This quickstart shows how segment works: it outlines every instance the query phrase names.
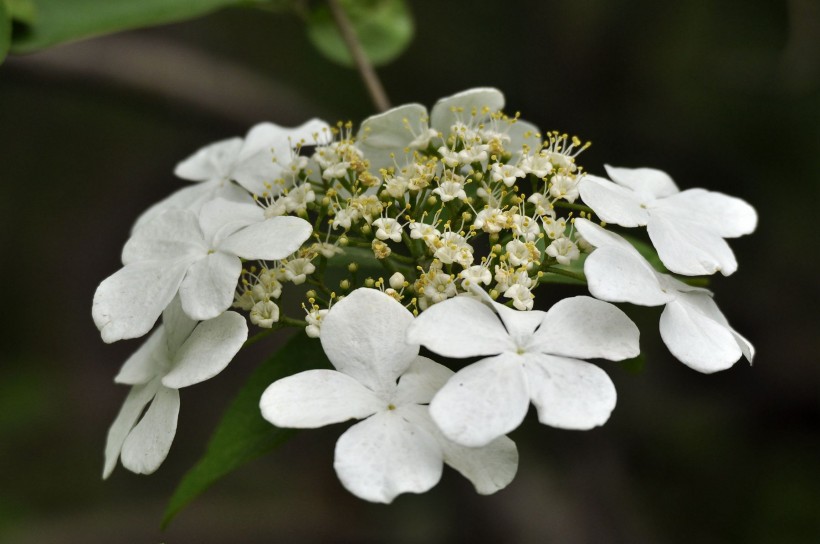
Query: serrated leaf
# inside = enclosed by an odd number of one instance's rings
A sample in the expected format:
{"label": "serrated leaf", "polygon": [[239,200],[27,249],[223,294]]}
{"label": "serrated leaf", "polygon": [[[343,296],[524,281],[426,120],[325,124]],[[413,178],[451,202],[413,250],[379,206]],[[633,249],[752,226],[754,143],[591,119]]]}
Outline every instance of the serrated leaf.
{"label": "serrated leaf", "polygon": [[[340,5],[347,15],[370,62],[375,65],[382,65],[388,63],[400,55],[410,43],[414,32],[412,16],[404,0],[340,0]],[[307,22],[307,32],[310,40],[319,51],[330,60],[346,66],[353,66],[354,62],[341,35],[326,3],[321,3],[310,11]]]}
{"label": "serrated leaf", "polygon": [[185,20],[204,15],[224,7],[249,4],[249,0],[22,0],[14,0],[16,4],[30,4],[36,16],[12,38],[12,52],[19,53],[34,51],[64,42],[125,30]]}
{"label": "serrated leaf", "polygon": [[275,354],[256,369],[230,405],[211,438],[205,453],[195,466],[185,474],[170,500],[163,518],[163,528],[189,503],[219,479],[248,462],[268,453],[293,436],[295,430],[277,428],[262,418],[259,407],[260,398],[268,385],[281,378],[303,370],[318,368],[330,368],[330,364],[325,356],[318,339],[309,338],[303,331],[294,336]]}

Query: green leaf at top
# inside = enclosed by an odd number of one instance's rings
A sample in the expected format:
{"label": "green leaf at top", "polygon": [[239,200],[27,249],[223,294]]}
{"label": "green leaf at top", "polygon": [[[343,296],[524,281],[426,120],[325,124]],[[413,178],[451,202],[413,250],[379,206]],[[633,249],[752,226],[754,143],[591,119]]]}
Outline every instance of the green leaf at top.
{"label": "green leaf at top", "polygon": [[167,525],[180,510],[219,479],[248,462],[269,452],[293,436],[295,430],[277,428],[262,418],[259,406],[260,399],[265,389],[274,381],[303,370],[318,368],[331,368],[318,339],[311,339],[301,332],[294,336],[276,353],[256,369],[230,405],[211,438],[204,455],[193,468],[186,473],[170,500],[163,518],[163,527]]}
{"label": "green leaf at top", "polygon": [[[388,63],[400,55],[410,43],[413,35],[413,21],[412,16],[404,0],[340,0],[341,7],[345,11],[368,58],[375,65],[382,65]],[[354,62],[340,33],[326,3],[322,2],[309,13],[307,30],[309,39],[320,52],[332,61],[348,66],[353,66]]]}
{"label": "green leaf at top", "polygon": [[207,14],[224,7],[250,3],[249,0],[28,0],[13,0],[12,5],[33,5],[34,18],[28,22],[20,16],[20,20],[28,23],[19,34],[13,35],[12,52],[19,53],[34,51],[60,43],[118,31],[179,21]]}
{"label": "green leaf at top", "polygon": [[8,52],[10,46],[11,38],[12,22],[9,11],[6,6],[3,0],[0,0],[0,62],[1,64]]}

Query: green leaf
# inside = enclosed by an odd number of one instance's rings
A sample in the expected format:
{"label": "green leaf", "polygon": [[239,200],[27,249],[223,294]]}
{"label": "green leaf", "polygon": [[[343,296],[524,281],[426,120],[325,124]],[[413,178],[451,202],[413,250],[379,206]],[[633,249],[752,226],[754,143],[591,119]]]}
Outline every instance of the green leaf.
{"label": "green leaf", "polygon": [[7,10],[12,20],[29,24],[33,23],[35,19],[36,11],[34,4],[32,0],[5,0]]}
{"label": "green leaf", "polygon": [[19,53],[34,51],[64,42],[108,33],[184,20],[204,15],[224,7],[247,4],[248,0],[15,0],[12,5],[24,7],[20,13],[26,14],[25,4],[33,5],[33,10],[29,8],[28,13],[35,14],[21,32],[13,35],[12,52]]}
{"label": "green leaf", "polygon": [[3,1],[0,1],[0,64],[4,60],[9,50],[11,41],[12,21],[9,11],[6,5]]}
{"label": "green leaf", "polygon": [[[387,64],[401,54],[409,44],[413,35],[413,21],[412,16],[404,0],[340,0],[341,7],[345,11],[368,58],[375,65]],[[332,61],[347,66],[353,66],[354,62],[338,29],[327,4],[323,2],[309,12],[307,31],[309,39],[320,52]]]}
{"label": "green leaf", "polygon": [[294,430],[277,428],[262,418],[259,407],[259,402],[263,392],[274,381],[303,370],[330,367],[318,339],[311,339],[301,332],[294,336],[275,354],[257,368],[232,402],[211,438],[204,455],[193,468],[186,473],[170,500],[163,519],[164,528],[180,510],[219,479],[248,462],[271,451],[293,436]]}

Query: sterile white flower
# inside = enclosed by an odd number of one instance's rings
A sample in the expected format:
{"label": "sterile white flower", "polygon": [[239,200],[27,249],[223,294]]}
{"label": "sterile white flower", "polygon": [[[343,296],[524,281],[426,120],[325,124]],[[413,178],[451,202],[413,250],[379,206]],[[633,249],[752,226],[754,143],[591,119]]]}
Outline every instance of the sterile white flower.
{"label": "sterile white flower", "polygon": [[648,168],[618,168],[605,165],[611,180],[594,176],[585,176],[578,185],[582,199],[604,221],[627,227],[645,226],[662,262],[671,271],[686,275],[708,275],[718,271],[727,276],[735,272],[737,267],[735,256],[724,238],[733,238],[753,232],[757,223],[757,214],[753,207],[741,199],[720,193],[697,188],[680,191],[668,174],[659,170]]}
{"label": "sterile white flower", "polygon": [[459,358],[489,356],[458,371],[436,395],[430,405],[430,414],[445,436],[465,446],[473,447],[482,446],[518,427],[526,415],[530,401],[537,407],[539,420],[544,424],[567,429],[589,429],[606,422],[616,403],[616,390],[606,373],[597,366],[578,359],[602,357],[613,361],[638,356],[638,329],[625,314],[613,305],[583,296],[564,299],[547,311],[517,311],[492,301],[485,295],[484,302],[469,296],[459,296],[429,307],[409,326],[407,338],[409,342],[418,343],[443,356]]}
{"label": "sterile white flower", "polygon": [[752,362],[754,354],[753,346],[730,326],[718,308],[708,290],[687,285],[671,276],[657,272],[629,242],[585,219],[576,219],[575,226],[584,239],[597,248],[585,260],[584,269],[590,292],[597,298],[614,302],[628,302],[645,306],[666,305],[660,320],[660,331],[662,339],[674,356],[689,367],[704,373],[710,373],[729,368],[743,355]]}
{"label": "sterile white flower", "polygon": [[102,282],[95,292],[92,315],[104,341],[109,343],[122,339],[139,337],[149,331],[159,316],[179,291],[184,312],[191,318],[201,320],[214,318],[231,306],[242,267],[240,258],[255,260],[279,260],[293,253],[311,234],[312,226],[302,219],[288,216],[265,219],[262,209],[257,206],[216,199],[202,206],[199,216],[190,210],[172,209],[164,212],[137,230],[125,245],[122,257],[125,266]]}
{"label": "sterile white flower", "polygon": [[484,448],[465,448],[446,439],[431,421],[426,404],[453,372],[427,358],[418,356],[419,346],[405,342],[406,331],[414,316],[400,304],[380,291],[361,288],[334,305],[323,320],[321,340],[325,353],[336,370],[310,370],[280,380],[269,386],[262,396],[260,407],[264,418],[280,427],[315,428],[352,419],[363,419],[343,433],[336,445],[334,466],[341,483],[356,496],[374,502],[390,503],[397,495],[405,492],[422,493],[433,487],[441,477],[443,463],[450,465],[471,481],[479,493],[488,494],[503,488],[513,479],[517,468],[518,455],[515,445],[508,437],[500,436]]}
{"label": "sterile white flower", "polygon": [[118,457],[126,469],[136,473],[149,474],[155,471],[166,458],[175,434],[180,403],[178,390],[211,378],[226,367],[247,339],[248,329],[244,318],[235,312],[226,312],[216,318],[198,323],[186,316],[177,297],[163,313],[163,322],[141,347],[127,360],[115,378],[115,382],[133,386],[119,413],[112,424],[107,436],[103,478],[107,478],[115,467]]}
{"label": "sterile white flower", "polygon": [[[470,121],[474,129],[486,122],[491,114],[502,109],[505,103],[503,94],[495,88],[473,88],[439,100],[433,107],[428,118],[427,108],[419,104],[406,104],[368,118],[363,121],[357,136],[357,144],[371,163],[374,170],[394,165],[394,156],[403,154],[405,150],[423,149],[432,143],[438,148],[442,140],[438,135],[447,135],[455,125]],[[510,139],[509,148],[518,151],[525,142],[535,149],[541,141],[535,136],[539,131],[534,125],[520,120],[507,126],[507,135]],[[472,162],[479,157],[474,153],[460,157],[453,152],[450,167],[457,166],[462,159]],[[445,163],[451,151],[444,147]]]}
{"label": "sterile white flower", "polygon": [[[323,121],[313,118],[302,125],[294,128],[281,127],[272,123],[260,123],[251,128],[245,138],[236,137],[209,144],[178,164],[173,172],[180,178],[197,183],[192,186],[182,188],[149,208],[136,221],[134,231],[168,209],[189,209],[197,213],[202,205],[216,197],[239,202],[252,202],[251,194],[269,193],[277,196],[287,184],[273,183],[285,175],[293,159],[293,147],[302,144],[311,145],[326,142],[330,136],[329,126]],[[237,181],[241,186],[233,184],[232,180]]]}

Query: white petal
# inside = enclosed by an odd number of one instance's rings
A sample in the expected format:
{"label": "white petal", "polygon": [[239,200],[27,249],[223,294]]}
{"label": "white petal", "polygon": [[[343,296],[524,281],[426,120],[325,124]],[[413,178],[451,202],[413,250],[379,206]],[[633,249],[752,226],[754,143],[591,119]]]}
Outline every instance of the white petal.
{"label": "white petal", "polygon": [[731,249],[725,240],[694,223],[667,218],[659,213],[654,213],[647,224],[647,231],[662,262],[670,271],[685,275],[709,275],[719,271],[726,276],[736,272],[737,262]]}
{"label": "white petal", "polygon": [[152,328],[157,319],[176,294],[189,266],[187,261],[168,262],[162,261],[145,261],[127,265],[102,282],[95,293],[92,309],[92,316],[105,342],[109,343],[122,339],[141,337]]}
{"label": "white petal", "polygon": [[649,217],[647,210],[642,206],[643,202],[639,195],[629,189],[622,187],[603,178],[587,175],[582,178],[578,186],[582,200],[587,205],[604,221],[627,227],[635,227],[645,225]]}
{"label": "white petal", "polygon": [[497,356],[481,360],[464,368],[455,374],[430,402],[430,415],[446,437],[464,446],[473,447],[483,446],[518,427],[526,415],[530,403],[523,366],[523,358],[516,354],[505,353]]}
{"label": "white petal", "polygon": [[121,460],[124,467],[132,472],[140,474],[151,474],[159,467],[169,452],[176,430],[180,403],[178,390],[160,386],[153,401],[141,420],[128,435],[122,447]]}
{"label": "white petal", "polygon": [[261,398],[260,406],[263,417],[276,426],[290,428],[315,428],[352,419],[361,419],[387,409],[387,403],[352,377],[337,371],[322,369],[305,371],[279,380],[268,386]]}
{"label": "white petal", "polygon": [[364,385],[378,393],[391,394],[395,389],[397,379],[415,359],[419,350],[419,345],[405,341],[407,327],[413,322],[413,315],[393,298],[377,290],[361,288],[356,290],[332,307],[323,320],[320,340],[328,359],[338,370],[355,378]]}
{"label": "white petal", "polygon": [[615,247],[620,248],[638,255],[640,254],[635,247],[622,237],[615,233],[607,230],[595,223],[585,218],[576,218],[573,224],[578,232],[588,242],[597,248],[610,247]]}
{"label": "white petal", "polygon": [[458,296],[436,304],[421,313],[410,326],[407,333],[408,341],[422,345],[443,356],[460,358],[484,355],[494,355],[513,348],[510,338],[498,317],[492,310],[477,299],[467,296]]}
{"label": "white petal", "polygon": [[563,429],[587,430],[605,423],[616,404],[617,395],[613,383],[605,372],[593,364],[573,359],[546,355],[528,355],[526,357],[526,372],[531,399],[538,410],[539,421],[544,424]]}
{"label": "white petal", "polygon": [[173,209],[164,212],[145,224],[133,234],[124,247],[122,255],[122,260],[125,265],[141,261],[158,260],[172,261],[187,258],[193,259],[197,255],[205,253],[207,248],[198,224],[196,214],[189,210]]}
{"label": "white petal", "polygon": [[590,293],[598,299],[614,302],[626,302],[646,306],[656,306],[664,304],[674,299],[676,292],[667,293],[659,282],[658,275],[647,261],[637,253],[615,247],[600,247],[592,252],[584,263],[584,272],[586,276]]}
{"label": "white petal", "polygon": [[124,442],[148,403],[152,400],[157,391],[159,384],[159,379],[149,383],[132,387],[108,432],[105,448],[103,478],[108,478],[115,467]]}
{"label": "white petal", "polygon": [[162,380],[163,385],[177,389],[195,384],[211,378],[221,372],[239,351],[247,338],[248,330],[245,319],[236,312],[229,311],[213,319],[201,322],[182,345],[173,358],[170,372]]}
{"label": "white petal", "polygon": [[292,128],[282,127],[272,123],[260,123],[251,128],[239,153],[236,165],[232,172],[232,177],[250,192],[259,195],[267,193],[273,196],[280,194],[283,186],[274,182],[282,177],[283,165],[287,165],[293,153],[292,149],[298,145],[313,145],[317,143],[325,143],[330,139],[331,133],[326,123],[317,119],[312,119],[298,127]]}
{"label": "white petal", "polygon": [[215,199],[203,205],[199,214],[199,223],[205,240],[211,249],[216,248],[223,240],[239,230],[250,225],[264,221],[264,213],[260,207],[254,204],[234,202],[219,198]]}
{"label": "white petal", "polygon": [[312,232],[312,225],[299,217],[283,216],[271,218],[244,228],[233,234],[222,242],[219,247],[223,251],[234,254],[247,260],[279,260],[287,257],[299,249],[303,242],[309,238]]}
{"label": "white petal", "polygon": [[690,189],[657,202],[658,209],[662,209],[664,214],[669,217],[673,216],[695,224],[721,237],[728,238],[749,234],[755,230],[757,223],[757,214],[754,208],[743,200],[717,192],[713,192],[702,189]]}
{"label": "white petal", "polygon": [[168,357],[169,364],[170,360],[188,338],[199,322],[190,318],[183,310],[180,298],[177,295],[163,312],[162,319],[166,348],[163,354]]}
{"label": "white petal", "polygon": [[536,310],[528,311],[521,311],[514,309],[493,301],[492,303],[493,307],[499,315],[506,329],[509,336],[514,339],[518,339],[518,344],[531,337],[535,330],[539,327],[545,316],[545,312]]}
{"label": "white petal", "polygon": [[411,422],[423,428],[437,440],[442,450],[445,463],[452,467],[472,482],[479,494],[491,494],[509,485],[517,472],[518,464],[518,452],[515,443],[506,436],[499,437],[483,447],[473,448],[459,445],[445,437],[431,419],[427,407],[414,405],[400,408],[400,413]]}
{"label": "white petal", "polygon": [[[708,304],[707,298],[711,300],[707,295],[697,294],[681,294],[679,299],[668,304],[660,318],[660,331],[662,339],[672,354],[679,360],[691,368],[703,373],[711,373],[729,368],[742,356],[743,352],[735,337],[731,328],[699,310],[699,306]],[[693,298],[702,299],[698,302],[693,303]],[[720,312],[715,305],[714,311]]]}
{"label": "white petal", "polygon": [[527,348],[528,352],[533,351],[575,358],[604,358],[616,361],[638,356],[639,352],[639,329],[620,309],[611,304],[585,296],[577,296],[560,300],[548,311],[540,327],[533,336],[531,343]]}
{"label": "white petal", "polygon": [[167,356],[164,344],[165,336],[164,326],[160,325],[140,347],[137,351],[128,358],[114,379],[116,383],[133,385],[144,384],[154,378],[159,370],[158,358]]}
{"label": "white petal", "polygon": [[638,193],[649,195],[655,198],[662,198],[678,193],[679,189],[669,175],[663,171],[651,168],[629,168],[615,167],[608,165],[604,165],[609,176],[615,183],[633,190]]}
{"label": "white petal", "polygon": [[141,227],[165,211],[172,209],[189,209],[195,207],[197,203],[204,201],[210,200],[213,194],[223,183],[215,179],[215,181],[199,183],[181,188],[162,200],[156,203],[150,207],[139,216],[132,228],[132,234]]}
{"label": "white petal", "polygon": [[[370,162],[370,170],[375,172],[382,168],[393,166],[393,160],[389,155],[394,152],[397,157],[402,155],[404,149],[414,140],[414,132],[417,136],[427,127],[427,123],[422,121],[427,118],[427,111],[425,107],[419,104],[407,104],[367,118],[363,121],[356,138],[358,147]],[[404,123],[405,118],[409,124],[408,128]]]}
{"label": "white petal", "polygon": [[[476,110],[478,119],[484,119],[488,116],[481,113],[484,108],[489,108],[490,113],[503,109],[505,103],[503,94],[499,90],[492,88],[473,88],[439,100],[433,107],[431,111],[431,127],[447,136],[451,127],[457,121],[469,122],[472,110]],[[453,111],[454,109],[463,111]]]}
{"label": "white petal", "polygon": [[230,307],[234,299],[234,294],[241,271],[242,265],[238,257],[217,251],[197,261],[191,265],[184,280],[180,286],[179,291],[183,309],[187,315],[193,319],[201,321],[211,319],[219,315]]}
{"label": "white petal", "polygon": [[227,175],[237,156],[242,145],[242,138],[235,137],[213,143],[201,149],[177,165],[174,171],[175,176],[192,181],[205,181],[213,179],[222,179]]}
{"label": "white petal", "polygon": [[428,404],[436,393],[454,373],[448,368],[425,357],[418,356],[399,380],[399,384],[392,401],[396,406],[407,404]]}
{"label": "white petal", "polygon": [[340,480],[346,489],[358,497],[372,502],[389,503],[400,493],[422,493],[433,487],[440,479],[443,467],[441,450],[436,440],[422,429],[408,422],[398,414],[392,411],[379,413],[351,427],[338,440],[335,451],[334,467]]}
{"label": "white petal", "polygon": [[533,124],[522,120],[518,120],[510,126],[507,133],[511,140],[508,147],[514,154],[520,154],[523,145],[527,145],[532,150],[536,150],[541,143],[540,130]]}
{"label": "white petal", "polygon": [[250,194],[244,189],[236,184],[221,180],[214,180],[187,186],[178,190],[154,205],[140,215],[132,228],[132,234],[137,230],[165,211],[171,209],[186,209],[198,214],[204,204],[216,198],[222,198],[233,202],[254,203]]}

